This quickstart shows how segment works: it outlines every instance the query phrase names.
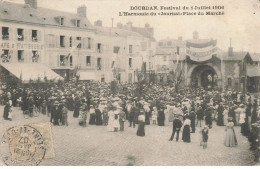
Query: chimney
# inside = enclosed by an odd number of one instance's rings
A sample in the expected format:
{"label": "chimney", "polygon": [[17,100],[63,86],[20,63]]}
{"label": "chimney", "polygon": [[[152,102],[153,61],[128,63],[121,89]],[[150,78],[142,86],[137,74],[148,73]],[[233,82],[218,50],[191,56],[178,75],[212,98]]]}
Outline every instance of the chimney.
{"label": "chimney", "polygon": [[228,56],[234,56],[233,49],[233,47],[229,47],[228,52]]}
{"label": "chimney", "polygon": [[32,8],[37,9],[37,0],[24,0],[26,5],[28,5]]}
{"label": "chimney", "polygon": [[130,21],[126,24],[127,30],[132,30],[132,22]]}
{"label": "chimney", "polygon": [[197,31],[194,31],[193,34],[193,39],[199,39],[199,35]]}
{"label": "chimney", "polygon": [[149,23],[146,23],[145,26],[146,30],[150,33],[150,36],[153,36],[154,34],[154,28],[152,27],[150,27]]}
{"label": "chimney", "polygon": [[100,20],[98,20],[94,22],[94,26],[97,26],[102,27],[102,21]]}
{"label": "chimney", "polygon": [[117,28],[122,29],[123,29],[123,25],[120,21],[118,24],[117,22]]}
{"label": "chimney", "polygon": [[82,17],[86,17],[87,15],[87,7],[84,5],[80,6],[77,8],[77,14]]}
{"label": "chimney", "polygon": [[228,50],[228,56],[233,56],[234,55],[233,50],[232,44],[231,43],[232,43],[232,39],[230,38],[230,46]]}

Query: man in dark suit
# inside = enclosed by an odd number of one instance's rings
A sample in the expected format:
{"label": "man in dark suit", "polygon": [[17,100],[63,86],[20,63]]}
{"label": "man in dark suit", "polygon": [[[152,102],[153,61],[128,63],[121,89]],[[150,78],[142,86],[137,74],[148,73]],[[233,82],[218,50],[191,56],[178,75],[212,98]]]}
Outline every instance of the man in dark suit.
{"label": "man in dark suit", "polygon": [[177,134],[176,139],[177,142],[179,138],[179,132],[182,126],[182,123],[178,115],[173,121],[173,131],[171,136],[169,140],[170,141],[172,141],[174,137],[176,131]]}

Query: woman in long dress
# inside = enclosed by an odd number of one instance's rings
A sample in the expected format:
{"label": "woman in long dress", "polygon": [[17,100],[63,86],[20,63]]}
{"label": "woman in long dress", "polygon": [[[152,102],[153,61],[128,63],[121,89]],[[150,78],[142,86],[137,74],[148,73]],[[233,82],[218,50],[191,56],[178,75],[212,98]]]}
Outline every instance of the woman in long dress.
{"label": "woman in long dress", "polygon": [[114,110],[110,110],[109,112],[108,110],[108,118],[107,131],[111,131],[110,132],[114,131]]}
{"label": "woman in long dress", "polygon": [[182,139],[183,141],[188,143],[191,142],[190,135],[190,127],[191,123],[190,119],[186,118],[183,125],[184,126],[183,130]]}
{"label": "woman in long dress", "polygon": [[166,125],[164,126],[169,126],[169,105],[166,106],[168,107],[165,107],[164,113],[165,119],[164,124]]}
{"label": "woman in long dress", "polygon": [[9,112],[11,108],[10,104],[8,103],[10,102],[7,102],[4,108],[4,112],[3,116],[5,120],[9,120],[8,115],[9,117]]}
{"label": "woman in long dress", "polygon": [[221,102],[217,110],[218,114],[218,118],[217,123],[218,126],[224,126],[223,116],[224,108]]}
{"label": "woman in long dress", "polygon": [[145,117],[144,112],[145,111],[141,110],[140,115],[138,117],[138,121],[139,121],[138,125],[137,136],[139,136],[144,137],[145,135]]}
{"label": "woman in long dress", "polygon": [[225,106],[225,108],[223,114],[223,121],[225,126],[226,126],[228,121],[227,122],[229,110],[228,106]]}
{"label": "woman in long dress", "polygon": [[233,126],[234,128],[234,123],[231,121],[233,120],[230,116],[228,119],[228,123],[227,123],[225,131],[226,131],[225,141],[224,143],[226,147],[235,147],[237,145],[237,141],[234,129]]}
{"label": "woman in long dress", "polygon": [[90,107],[90,116],[89,125],[95,125],[96,124],[95,115],[95,110],[92,104]]}
{"label": "woman in long dress", "polygon": [[114,113],[114,117],[113,124],[114,130],[115,132],[119,131],[120,124],[119,119],[119,110],[115,110]]}
{"label": "woman in long dress", "polygon": [[165,117],[163,108],[162,106],[158,113],[158,126],[164,126]]}
{"label": "woman in long dress", "polygon": [[95,113],[96,125],[102,125],[103,121],[102,123],[102,115],[100,110],[98,107],[95,109]]}

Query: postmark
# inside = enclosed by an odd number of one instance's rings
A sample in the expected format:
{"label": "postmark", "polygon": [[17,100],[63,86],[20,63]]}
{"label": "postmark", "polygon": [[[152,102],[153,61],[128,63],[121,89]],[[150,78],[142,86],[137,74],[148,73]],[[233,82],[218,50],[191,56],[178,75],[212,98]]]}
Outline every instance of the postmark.
{"label": "postmark", "polygon": [[20,126],[9,128],[7,131],[7,136],[9,145],[10,157],[5,157],[3,160],[6,165],[39,165],[42,160],[44,159],[46,152],[46,145],[44,139],[44,138],[40,132],[34,127],[27,125],[23,125],[25,126]]}

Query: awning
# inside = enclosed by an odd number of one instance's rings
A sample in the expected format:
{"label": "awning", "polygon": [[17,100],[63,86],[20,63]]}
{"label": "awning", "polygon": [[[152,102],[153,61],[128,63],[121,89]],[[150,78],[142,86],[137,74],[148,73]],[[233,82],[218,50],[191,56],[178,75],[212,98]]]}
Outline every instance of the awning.
{"label": "awning", "polygon": [[2,66],[6,69],[13,75],[22,81],[22,83],[28,83],[30,80],[37,81],[39,78],[41,82],[44,82],[44,77],[47,77],[47,80],[53,80],[56,82],[59,80],[64,80],[64,78],[59,75],[52,70],[48,67],[40,63],[0,63],[1,67]]}
{"label": "awning", "polygon": [[96,80],[96,76],[95,72],[79,72],[79,80]]}
{"label": "awning", "polygon": [[247,76],[252,77],[260,77],[260,67],[254,66],[248,66],[247,69]]}

